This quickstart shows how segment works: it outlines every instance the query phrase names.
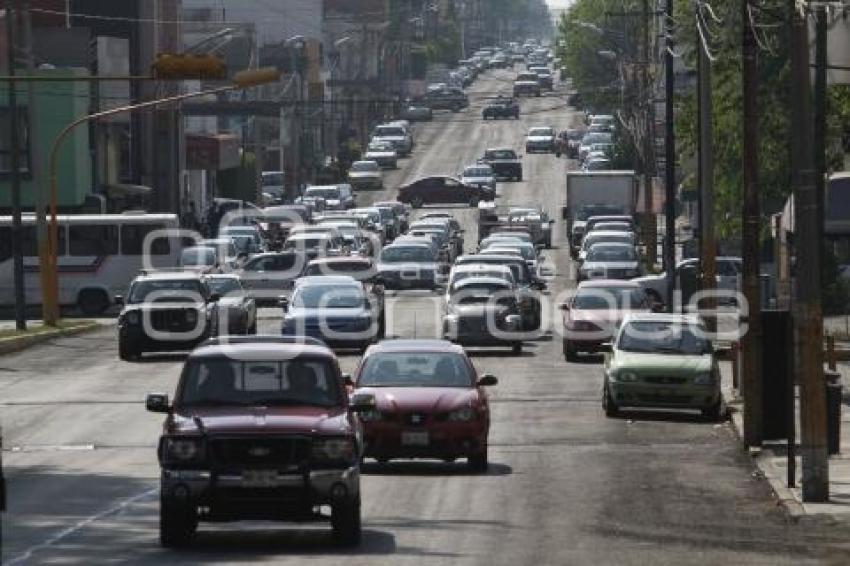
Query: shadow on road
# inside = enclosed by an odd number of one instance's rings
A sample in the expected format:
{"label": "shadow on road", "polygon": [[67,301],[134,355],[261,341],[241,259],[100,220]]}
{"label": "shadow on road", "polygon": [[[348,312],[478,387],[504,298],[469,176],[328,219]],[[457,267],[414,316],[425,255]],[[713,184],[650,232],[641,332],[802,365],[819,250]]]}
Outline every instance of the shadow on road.
{"label": "shadow on road", "polygon": [[434,476],[461,476],[465,475],[476,476],[507,476],[512,474],[513,470],[509,465],[491,462],[486,473],[473,472],[467,466],[465,460],[451,463],[428,461],[411,461],[388,462],[383,464],[371,461],[362,464],[361,471],[363,475],[386,476],[419,476],[423,477]]}
{"label": "shadow on road", "polygon": [[711,423],[716,424],[727,421],[726,416],[720,421],[709,419],[703,416],[698,412],[690,412],[684,411],[651,409],[643,410],[620,409],[618,415],[610,418],[615,419],[648,422],[665,422],[688,423]]}

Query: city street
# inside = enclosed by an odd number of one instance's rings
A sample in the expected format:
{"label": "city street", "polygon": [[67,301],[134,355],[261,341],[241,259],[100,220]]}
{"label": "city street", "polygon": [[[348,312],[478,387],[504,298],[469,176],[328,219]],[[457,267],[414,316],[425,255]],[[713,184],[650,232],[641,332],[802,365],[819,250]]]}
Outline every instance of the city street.
{"label": "city street", "polygon": [[[363,470],[363,543],[352,551],[333,547],[326,525],[202,524],[194,545],[181,551],[163,550],[157,541],[158,473],[156,446],[163,417],[145,411],[144,395],[152,390],[173,393],[184,355],[148,355],[136,363],[119,361],[115,328],[111,325],[92,334],[56,340],[0,359],[0,410],[9,511],[3,515],[2,563],[7,564],[207,563],[224,564],[437,564],[850,564],[848,525],[788,521],[734,438],[730,424],[711,423],[689,413],[625,413],[619,418],[606,418],[601,407],[602,365],[598,357],[566,364],[557,332],[527,343],[520,358],[502,350],[470,350],[477,370],[497,375],[500,384],[490,389],[492,407],[489,472],[471,475],[463,463],[392,462],[382,467],[368,461]],[[512,147],[521,152],[528,127],[550,125],[562,130],[581,118],[566,107],[564,88],[538,98],[523,98],[520,120],[480,120],[485,97],[510,92],[513,71],[492,71],[469,89],[470,107],[459,113],[436,112],[434,121],[414,125],[415,152],[384,177],[385,191],[358,193],[358,205],[395,198],[397,185],[427,174],[455,174],[481,156],[486,147]],[[524,182],[499,182],[497,204],[543,206],[555,220],[553,248],[544,252],[557,271],[549,286],[548,317],[561,324],[554,297],[574,284],[559,210],[564,200],[565,172],[574,163],[550,154],[523,155]],[[389,294],[388,334],[394,337],[436,337],[441,310],[440,295],[422,291]],[[451,208],[466,230],[466,251],[478,242],[474,208]],[[281,316],[276,308],[261,310],[260,333],[279,334]],[[343,371],[354,371],[359,356],[341,355]]]}

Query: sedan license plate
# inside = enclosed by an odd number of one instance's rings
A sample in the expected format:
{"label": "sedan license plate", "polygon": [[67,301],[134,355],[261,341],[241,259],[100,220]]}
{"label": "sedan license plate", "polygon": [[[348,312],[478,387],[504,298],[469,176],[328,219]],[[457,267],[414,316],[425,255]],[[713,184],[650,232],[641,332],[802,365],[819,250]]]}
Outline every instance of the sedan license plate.
{"label": "sedan license plate", "polygon": [[404,446],[427,446],[429,443],[429,437],[428,432],[422,431],[407,431],[401,433],[401,444]]}
{"label": "sedan license plate", "polygon": [[244,487],[275,487],[277,483],[278,474],[277,470],[245,470],[242,474],[242,483]]}

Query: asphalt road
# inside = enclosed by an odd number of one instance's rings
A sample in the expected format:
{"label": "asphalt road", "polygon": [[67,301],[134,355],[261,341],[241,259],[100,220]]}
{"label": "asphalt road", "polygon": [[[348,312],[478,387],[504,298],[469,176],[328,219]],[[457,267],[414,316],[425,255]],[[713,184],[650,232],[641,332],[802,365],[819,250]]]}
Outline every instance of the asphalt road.
{"label": "asphalt road", "polygon": [[[412,564],[765,564],[850,563],[850,532],[846,525],[787,522],[764,482],[754,476],[728,425],[708,423],[690,415],[661,413],[606,419],[600,407],[601,367],[597,359],[569,365],[562,358],[559,340],[547,336],[527,343],[522,358],[498,351],[473,351],[478,371],[497,374],[501,383],[492,389],[491,465],[487,475],[470,475],[463,464],[399,463],[382,468],[366,465],[363,478],[364,538],[360,549],[345,551],[331,547],[328,528],[266,524],[202,525],[196,544],[183,552],[161,550],[157,538],[157,469],[155,448],[162,417],[144,412],[143,399],[147,391],[173,391],[182,360],[180,355],[154,356],[135,363],[119,362],[114,329],[58,340],[19,354],[0,357],[0,401],[10,508],[3,518],[3,564],[209,563],[214,564]],[[427,173],[454,173],[480,155],[485,147],[507,145],[520,149],[528,126],[550,124],[562,128],[577,118],[565,108],[563,93],[522,102],[525,115],[518,121],[481,122],[481,97],[510,88],[508,72],[477,82],[471,108],[459,114],[440,114],[432,123],[417,125],[417,148],[399,170],[386,175],[387,191],[360,195],[361,203],[393,196],[397,183]],[[525,155],[526,182],[499,184],[500,203],[545,205],[557,219],[568,162],[546,155]],[[390,335],[433,337],[440,305],[433,294],[411,293],[391,296]],[[549,299],[572,284],[561,222],[556,225],[555,248],[547,253],[557,268]],[[454,210],[467,228],[467,249],[476,238],[472,210],[458,207]],[[260,331],[277,332],[280,318],[274,310],[265,310]],[[358,358],[349,354],[341,358],[345,370],[352,370]]]}

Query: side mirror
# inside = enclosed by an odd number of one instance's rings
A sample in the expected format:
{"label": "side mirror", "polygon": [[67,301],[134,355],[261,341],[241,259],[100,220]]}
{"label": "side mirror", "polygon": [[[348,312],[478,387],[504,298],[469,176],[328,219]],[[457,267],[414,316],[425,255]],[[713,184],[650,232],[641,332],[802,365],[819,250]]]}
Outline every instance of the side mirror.
{"label": "side mirror", "polygon": [[278,299],[278,305],[284,312],[288,311],[289,303],[289,302],[288,298],[284,296],[280,296]]}
{"label": "side mirror", "polygon": [[569,311],[570,309],[570,305],[567,303],[562,303],[557,307],[562,311]]}
{"label": "side mirror", "polygon": [[120,295],[115,295],[114,300],[115,305],[124,307],[125,301],[124,296]]}
{"label": "side mirror", "polygon": [[347,373],[343,373],[342,376],[344,383],[347,387],[354,387],[354,383],[351,374]]}
{"label": "side mirror", "polygon": [[212,293],[209,298],[209,302],[213,303],[218,302],[221,298],[220,294],[216,293]]}
{"label": "side mirror", "polygon": [[483,374],[478,380],[476,385],[480,387],[494,386],[498,384],[498,380],[497,377],[491,374]]}
{"label": "side mirror", "polygon": [[160,393],[149,393],[146,397],[146,410],[150,412],[161,413],[170,413],[171,407],[168,394]]}
{"label": "side mirror", "polygon": [[371,394],[362,393],[353,396],[349,405],[349,411],[357,413],[362,413],[376,410],[377,404],[375,397]]}

